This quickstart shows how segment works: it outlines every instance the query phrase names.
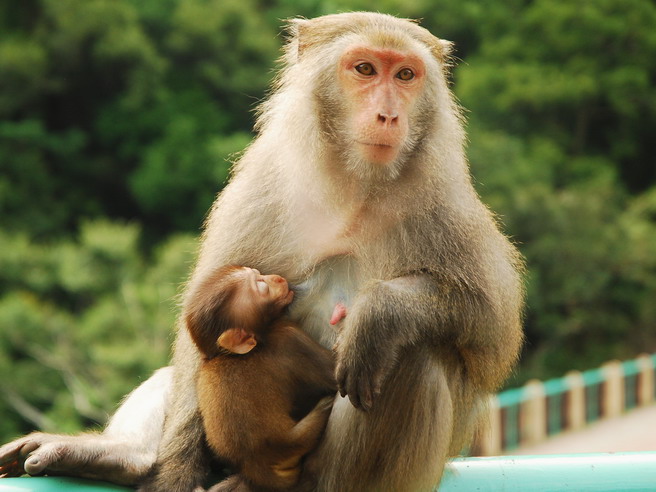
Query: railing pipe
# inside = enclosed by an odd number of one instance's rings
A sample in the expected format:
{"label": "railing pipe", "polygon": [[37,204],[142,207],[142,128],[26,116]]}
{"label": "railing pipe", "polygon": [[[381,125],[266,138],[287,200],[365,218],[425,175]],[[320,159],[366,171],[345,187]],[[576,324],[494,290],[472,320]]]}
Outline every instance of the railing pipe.
{"label": "railing pipe", "polygon": [[565,377],[544,381],[532,380],[522,387],[505,391],[492,397],[489,412],[490,430],[481,433],[471,450],[487,456],[501,454],[523,445],[531,445],[563,431],[576,430],[601,418],[612,418],[636,407],[653,404],[656,397],[656,354],[640,356],[636,359],[622,362],[611,361],[598,368],[581,372],[572,370]]}
{"label": "railing pipe", "polygon": [[448,466],[438,492],[494,491],[518,492],[654,492],[656,484],[656,452],[644,452],[640,453],[607,453],[560,455],[523,456],[456,459]]}
{"label": "railing pipe", "polygon": [[[653,492],[656,481],[656,452],[637,453],[613,453],[475,458],[456,459],[447,465],[441,484],[435,492],[500,492]],[[0,478],[0,492],[133,492],[134,489],[88,480],[60,477]]]}
{"label": "railing pipe", "polygon": [[521,404],[520,411],[520,421],[521,443],[530,445],[538,443],[544,440],[547,435],[547,410],[544,384],[537,380],[531,380],[524,386],[525,390],[526,398]]}
{"label": "railing pipe", "polygon": [[624,385],[622,365],[619,361],[610,361],[602,366],[602,370],[604,375],[603,391],[602,396],[602,416],[605,418],[612,418],[621,415],[624,409],[625,396],[624,395]]}

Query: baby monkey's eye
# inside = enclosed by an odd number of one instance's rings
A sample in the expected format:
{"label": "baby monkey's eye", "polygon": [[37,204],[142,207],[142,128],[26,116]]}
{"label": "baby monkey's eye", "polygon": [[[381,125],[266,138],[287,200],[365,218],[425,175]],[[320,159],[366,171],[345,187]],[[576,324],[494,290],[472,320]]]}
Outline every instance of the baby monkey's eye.
{"label": "baby monkey's eye", "polygon": [[356,71],[363,75],[368,76],[372,75],[376,73],[373,66],[369,63],[362,63],[354,67]]}
{"label": "baby monkey's eye", "polygon": [[257,288],[260,294],[268,294],[269,290],[269,286],[266,282],[262,280],[258,280],[257,283]]}

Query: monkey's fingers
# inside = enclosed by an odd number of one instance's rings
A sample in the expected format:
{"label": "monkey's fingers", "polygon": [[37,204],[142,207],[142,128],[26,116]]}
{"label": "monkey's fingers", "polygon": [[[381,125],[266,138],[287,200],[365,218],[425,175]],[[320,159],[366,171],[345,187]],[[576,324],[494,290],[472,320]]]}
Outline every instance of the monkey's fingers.
{"label": "monkey's fingers", "polygon": [[366,380],[367,379],[361,377],[356,383],[357,389],[355,395],[353,395],[353,391],[349,396],[350,400],[355,396],[358,403],[356,407],[367,412],[371,410],[373,406],[373,393],[370,381]]}
{"label": "monkey's fingers", "polygon": [[34,476],[43,474],[49,466],[58,460],[59,450],[41,448],[27,458],[24,465],[25,471],[30,475]]}
{"label": "monkey's fingers", "polygon": [[359,370],[355,368],[347,370],[343,364],[339,364],[337,370],[337,379],[339,392],[342,397],[348,396],[351,403],[354,407],[367,412],[373,408],[375,398],[380,392],[379,385],[376,384],[372,372],[366,368]]}
{"label": "monkey's fingers", "polygon": [[348,375],[346,370],[344,366],[341,362],[337,362],[335,370],[335,378],[339,394],[343,397],[347,397],[347,392],[346,390]]}

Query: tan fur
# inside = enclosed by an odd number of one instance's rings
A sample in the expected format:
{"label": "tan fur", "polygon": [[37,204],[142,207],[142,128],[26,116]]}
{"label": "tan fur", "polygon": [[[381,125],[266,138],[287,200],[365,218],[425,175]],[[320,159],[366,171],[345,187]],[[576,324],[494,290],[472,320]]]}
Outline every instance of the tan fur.
{"label": "tan fur", "polygon": [[[331,420],[317,461],[320,490],[333,492],[351,490],[430,490],[439,480],[446,457],[457,453],[470,437],[481,400],[502,383],[516,360],[521,341],[521,260],[473,189],[464,152],[465,139],[460,112],[445,81],[447,46],[416,24],[384,15],[356,13],[293,21],[284,59],[286,64],[268,101],[262,105],[257,125],[259,135],[234,168],[233,180],[216,201],[207,223],[198,264],[187,289],[187,303],[196,296],[196,288],[216,265],[227,263],[247,264],[266,272],[280,273],[293,283],[306,282],[309,294],[295,303],[292,313],[307,331],[327,346],[338,340],[338,364],[352,390],[361,387],[365,396],[383,382],[373,410],[368,414],[341,400]],[[410,116],[417,132],[413,152],[400,163],[392,176],[344,167],[336,159],[335,136],[320,131],[315,91],[330,91],[339,98],[332,73],[339,54],[353,44],[410,50],[423,58],[428,73],[422,96]],[[195,354],[183,332],[175,356],[180,384],[175,390],[177,405],[169,427],[175,428],[193,408],[194,395],[189,382],[196,370]],[[336,300],[344,300],[349,309],[340,338],[326,323]],[[404,322],[397,335],[387,335],[395,317]],[[394,360],[376,361],[376,350],[389,355]],[[403,276],[411,280],[393,283]]]}
{"label": "tan fur", "polygon": [[301,469],[301,459],[317,445],[329,416],[335,387],[332,375],[333,365],[331,354],[311,340],[308,336],[288,322],[281,320],[270,325],[254,350],[246,355],[236,355],[224,352],[202,363],[198,383],[199,405],[210,448],[223,460],[231,464],[247,483],[273,490],[286,489],[297,483]]}
{"label": "tan fur", "polygon": [[[300,460],[317,446],[329,416],[336,387],[332,354],[282,316],[294,296],[285,279],[277,275],[264,275],[248,267],[225,265],[214,270],[200,286],[199,293],[187,307],[186,327],[197,347],[203,355],[196,387],[207,443],[221,461],[231,464],[241,476],[243,487],[254,486],[275,490],[286,489],[297,483],[301,470]],[[216,485],[215,490],[230,490],[234,477]]]}

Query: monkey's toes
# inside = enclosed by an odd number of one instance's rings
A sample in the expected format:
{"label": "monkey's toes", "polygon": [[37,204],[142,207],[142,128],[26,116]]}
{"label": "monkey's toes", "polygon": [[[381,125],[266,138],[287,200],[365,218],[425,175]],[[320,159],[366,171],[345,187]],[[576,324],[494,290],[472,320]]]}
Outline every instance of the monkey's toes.
{"label": "monkey's toes", "polygon": [[0,466],[0,478],[15,477],[21,476],[25,473],[21,465],[18,460],[6,463]]}
{"label": "monkey's toes", "polygon": [[16,477],[25,474],[24,465],[25,458],[33,451],[37,449],[41,444],[41,433],[35,433],[17,440],[0,447],[0,477]]}
{"label": "monkey's toes", "polygon": [[51,464],[51,460],[46,457],[42,457],[37,453],[30,456],[26,459],[24,466],[25,472],[32,476],[39,475],[44,473],[47,466]]}

